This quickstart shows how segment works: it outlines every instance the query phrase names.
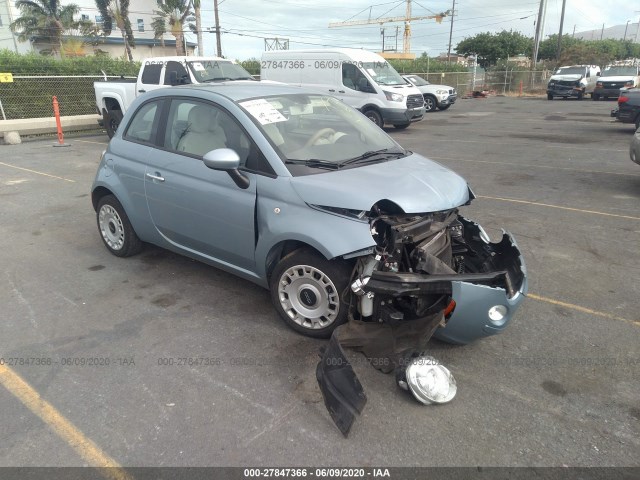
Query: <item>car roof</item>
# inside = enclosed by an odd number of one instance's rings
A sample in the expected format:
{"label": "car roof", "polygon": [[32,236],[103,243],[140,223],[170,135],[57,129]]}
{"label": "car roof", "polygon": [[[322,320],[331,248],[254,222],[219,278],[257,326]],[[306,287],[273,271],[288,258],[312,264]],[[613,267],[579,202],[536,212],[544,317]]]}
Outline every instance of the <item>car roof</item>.
{"label": "car roof", "polygon": [[240,81],[224,82],[205,84],[189,85],[160,89],[152,91],[158,96],[172,96],[178,93],[183,94],[188,91],[200,94],[214,93],[226,97],[232,101],[236,102],[252,98],[278,95],[299,94],[323,94],[322,92],[307,88],[278,83],[269,83],[250,81]]}

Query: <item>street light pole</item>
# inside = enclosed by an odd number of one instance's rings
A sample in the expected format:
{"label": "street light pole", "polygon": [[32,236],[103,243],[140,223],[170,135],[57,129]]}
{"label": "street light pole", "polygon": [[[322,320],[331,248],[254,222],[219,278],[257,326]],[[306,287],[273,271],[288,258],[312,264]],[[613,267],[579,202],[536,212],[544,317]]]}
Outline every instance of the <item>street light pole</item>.
{"label": "street light pole", "polygon": [[563,0],[561,13],[561,17],[559,31],[558,39],[557,52],[556,58],[559,63],[560,60],[561,49],[563,30],[564,16],[565,14],[566,0]]}

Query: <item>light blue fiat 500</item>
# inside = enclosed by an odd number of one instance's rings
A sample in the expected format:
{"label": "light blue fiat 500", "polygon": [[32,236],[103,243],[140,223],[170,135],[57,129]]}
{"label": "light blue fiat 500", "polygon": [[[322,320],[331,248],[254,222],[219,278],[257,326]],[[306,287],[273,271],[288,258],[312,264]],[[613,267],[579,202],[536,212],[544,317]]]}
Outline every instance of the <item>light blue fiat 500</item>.
{"label": "light blue fiat 500", "polygon": [[242,82],[223,84],[166,88],[143,95],[133,103],[102,157],[91,192],[101,238],[112,254],[122,257],[137,254],[145,241],[217,267],[269,288],[276,311],[291,328],[310,337],[328,337],[337,326],[351,320],[384,323],[410,322],[441,308],[448,321],[436,331],[436,337],[460,345],[504,330],[527,293],[526,267],[514,238],[506,231],[498,243],[492,243],[480,225],[461,216],[458,210],[474,198],[465,180],[452,171],[416,153],[407,151],[359,112],[332,97],[291,86]]}

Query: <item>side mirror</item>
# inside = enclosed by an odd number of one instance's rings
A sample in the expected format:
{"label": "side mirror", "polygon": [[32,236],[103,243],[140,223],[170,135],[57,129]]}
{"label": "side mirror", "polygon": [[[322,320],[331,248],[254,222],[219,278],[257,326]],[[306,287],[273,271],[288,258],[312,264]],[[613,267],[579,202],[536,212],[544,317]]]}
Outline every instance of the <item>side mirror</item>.
{"label": "side mirror", "polygon": [[249,178],[239,171],[238,169],[240,165],[240,158],[234,150],[227,148],[221,148],[207,152],[203,157],[203,163],[210,169],[221,171],[226,171],[239,188],[246,189],[250,186]]}
{"label": "side mirror", "polygon": [[179,85],[178,84],[177,71],[170,71],[169,74],[170,85],[173,86]]}

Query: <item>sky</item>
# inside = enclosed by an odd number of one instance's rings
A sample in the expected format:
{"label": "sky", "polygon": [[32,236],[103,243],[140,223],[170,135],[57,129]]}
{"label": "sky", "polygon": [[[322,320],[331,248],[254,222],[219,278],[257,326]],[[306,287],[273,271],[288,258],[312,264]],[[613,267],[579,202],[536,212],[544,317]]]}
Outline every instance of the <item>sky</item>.
{"label": "sky", "polygon": [[[353,47],[380,52],[382,43],[379,24],[363,25],[346,28],[328,28],[328,23],[391,16],[405,16],[406,0],[352,0],[348,2],[341,0],[221,0],[218,5],[222,37],[222,52],[225,57],[240,60],[259,58],[264,50],[264,37],[289,39],[289,49],[336,47]],[[465,38],[483,32],[496,32],[513,29],[533,38],[539,5],[539,0],[456,0],[453,30],[452,53],[456,44]],[[640,17],[640,2],[615,2],[615,7],[610,3],[597,0],[566,0],[564,32],[571,34],[575,26],[577,32],[622,24],[637,24]],[[446,51],[449,39],[450,19],[446,18],[440,25],[434,20],[412,21],[412,53],[419,55],[425,51],[431,57]],[[204,37],[204,55],[215,55],[215,34],[205,31],[214,27],[213,0],[202,1],[202,10]],[[451,9],[453,1],[433,0],[413,1],[412,15],[417,16],[429,16]],[[558,33],[562,0],[547,0],[547,11],[544,25],[545,35]],[[395,27],[399,26],[398,46],[402,49],[403,23],[387,23],[385,35],[395,35]],[[628,36],[634,38],[636,31],[634,26]],[[187,39],[195,41],[195,35],[190,34]]]}

